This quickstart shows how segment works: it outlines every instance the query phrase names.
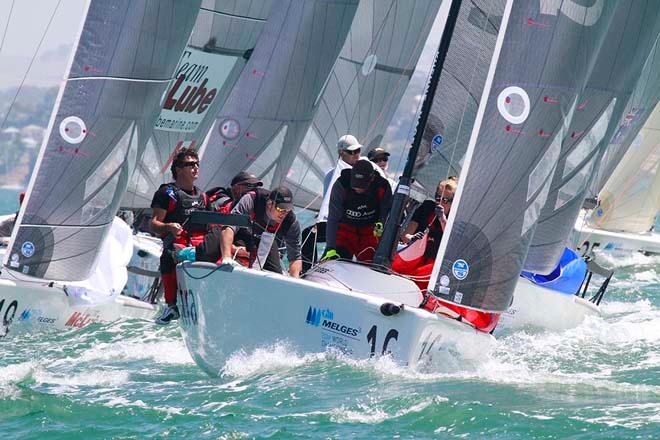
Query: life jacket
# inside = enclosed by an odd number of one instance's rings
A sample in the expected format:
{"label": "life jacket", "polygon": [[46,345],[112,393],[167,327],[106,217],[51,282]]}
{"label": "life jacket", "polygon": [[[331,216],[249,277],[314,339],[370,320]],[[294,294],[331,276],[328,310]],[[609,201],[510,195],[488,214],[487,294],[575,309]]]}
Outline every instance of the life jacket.
{"label": "life jacket", "polygon": [[339,223],[357,226],[365,226],[374,223],[380,219],[380,207],[382,199],[384,198],[386,189],[389,189],[389,184],[386,179],[377,174],[368,189],[365,193],[359,194],[352,189],[351,184],[351,169],[343,169],[338,180],[342,186],[345,192],[342,217]]}
{"label": "life jacket", "polygon": [[215,211],[225,214],[229,214],[233,206],[234,202],[232,194],[230,189],[222,187],[215,187],[205,192],[207,193],[209,206]]}
{"label": "life jacket", "polygon": [[198,188],[194,187],[194,196],[179,188],[174,182],[161,185],[160,189],[166,186],[165,190],[169,197],[169,202],[164,220],[164,223],[178,223],[182,225],[184,238],[189,237],[191,233],[198,232],[206,232],[206,225],[200,225],[192,224],[188,221],[190,218],[190,214],[195,210],[206,210],[208,196]]}

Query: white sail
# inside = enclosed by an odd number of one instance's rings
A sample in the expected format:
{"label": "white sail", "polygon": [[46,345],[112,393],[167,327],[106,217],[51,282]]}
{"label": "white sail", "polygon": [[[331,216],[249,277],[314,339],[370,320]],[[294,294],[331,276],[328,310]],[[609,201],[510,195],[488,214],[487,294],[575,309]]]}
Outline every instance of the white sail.
{"label": "white sail", "polygon": [[[498,30],[498,35],[460,176],[458,189],[454,199],[429,285],[435,295],[447,302],[486,312],[503,312],[509,307],[540,211],[546,200],[563,140],[575,110],[578,94],[589,73],[589,68],[605,33],[614,8],[610,5],[599,8],[595,17],[583,14],[577,19],[561,11],[527,2],[507,1]],[[580,59],[582,63],[571,63],[571,69],[567,70],[548,60],[563,60]],[[494,15],[499,8],[491,2],[485,2],[480,9],[488,16]],[[427,184],[435,185],[440,175]]]}
{"label": "white sail", "polygon": [[600,206],[595,209],[590,218],[590,223],[599,228],[612,231],[620,231],[640,233],[649,231],[653,226],[656,214],[660,206],[660,174],[657,170],[660,166],[660,105],[655,108],[621,162],[617,167],[599,195]]}
{"label": "white sail", "polygon": [[337,159],[336,145],[339,138],[348,133],[353,134],[367,149],[380,145],[392,117],[410,81],[439,8],[441,1],[437,0],[410,1],[406,0],[365,0],[360,3],[345,43],[320,96],[315,104],[315,114],[287,178],[287,183],[295,189],[294,198],[297,204],[318,209],[321,204],[321,193],[325,174],[336,165]]}
{"label": "white sail", "polygon": [[[603,158],[604,151],[610,146],[621,148],[620,144],[640,128],[635,128],[651,111],[638,111],[657,100],[657,93],[650,91],[659,84],[660,62],[657,52],[657,37],[660,30],[660,15],[655,8],[651,14],[645,9],[653,3],[640,1],[618,3],[584,89],[580,94],[567,136],[562,140],[562,149],[546,203],[540,213],[538,223],[524,266],[525,270],[541,274],[549,274],[557,267],[588,191],[588,185]],[[627,120],[626,115],[636,106],[639,121]],[[621,120],[626,124],[622,129]]]}
{"label": "white sail", "polygon": [[340,2],[326,0],[288,1],[279,1],[271,12],[243,73],[217,115],[215,125],[209,137],[205,151],[205,166],[201,168],[199,184],[203,187],[225,186],[238,171],[247,170],[259,176],[268,185],[282,182],[287,174],[313,116],[314,103],[326,81],[345,39],[357,8],[357,0]]}
{"label": "white sail", "polygon": [[158,112],[158,102],[168,83],[180,54],[192,28],[199,6],[197,1],[169,0],[159,2],[126,0],[114,2],[93,0],[87,4],[84,22],[55,105],[44,141],[12,237],[11,251],[6,254],[5,262],[10,268],[31,276],[57,280],[81,280],[87,278],[95,263],[104,238],[111,225],[140,148],[147,141]]}
{"label": "white sail", "polygon": [[148,208],[154,193],[161,184],[171,180],[170,165],[175,154],[183,147],[194,147],[203,157],[205,140],[213,126],[217,114],[236,83],[252,53],[270,12],[272,2],[259,0],[205,0],[200,7],[199,14],[188,42],[181,55],[168,88],[161,100],[161,110],[154,126],[153,134],[139,153],[138,165],[130,179],[128,189],[121,206],[129,208]]}

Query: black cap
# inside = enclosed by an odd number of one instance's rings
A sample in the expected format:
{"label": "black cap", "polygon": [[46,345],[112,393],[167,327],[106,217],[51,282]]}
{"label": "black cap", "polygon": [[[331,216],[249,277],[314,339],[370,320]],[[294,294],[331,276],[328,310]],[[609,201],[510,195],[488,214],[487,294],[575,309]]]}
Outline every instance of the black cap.
{"label": "black cap", "polygon": [[269,199],[273,201],[277,207],[284,209],[293,209],[293,196],[291,191],[287,187],[280,186],[270,192]]}
{"label": "black cap", "polygon": [[245,171],[241,171],[233,178],[230,184],[232,186],[239,184],[248,184],[254,186],[259,186],[257,187],[263,186],[263,183],[255,176]]}
{"label": "black cap", "polygon": [[380,158],[388,158],[391,154],[382,148],[378,147],[373,149],[369,152],[367,156],[369,160],[374,160]]}
{"label": "black cap", "polygon": [[366,189],[369,185],[375,172],[374,167],[370,161],[363,159],[356,162],[351,171],[351,185],[353,188]]}

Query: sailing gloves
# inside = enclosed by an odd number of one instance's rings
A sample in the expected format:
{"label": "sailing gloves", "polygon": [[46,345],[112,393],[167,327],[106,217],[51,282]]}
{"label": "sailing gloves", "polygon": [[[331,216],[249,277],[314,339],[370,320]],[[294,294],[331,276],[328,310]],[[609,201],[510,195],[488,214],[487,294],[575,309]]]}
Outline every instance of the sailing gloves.
{"label": "sailing gloves", "polygon": [[379,238],[383,235],[384,227],[382,222],[376,222],[374,225],[373,231],[373,235],[378,238]]}
{"label": "sailing gloves", "polygon": [[325,253],[321,259],[321,261],[326,261],[340,258],[340,256],[335,249],[326,249]]}
{"label": "sailing gloves", "polygon": [[419,231],[411,236],[410,238],[410,242],[416,241],[424,237],[425,233],[425,231]]}
{"label": "sailing gloves", "polygon": [[444,217],[445,217],[445,213],[444,209],[442,205],[436,205],[435,208],[435,214],[439,220]]}

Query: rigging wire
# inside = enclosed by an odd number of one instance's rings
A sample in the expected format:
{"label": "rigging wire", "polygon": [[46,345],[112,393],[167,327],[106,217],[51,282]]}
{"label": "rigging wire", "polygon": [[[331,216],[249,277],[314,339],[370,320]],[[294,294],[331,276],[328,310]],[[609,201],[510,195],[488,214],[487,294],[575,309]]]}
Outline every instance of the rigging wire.
{"label": "rigging wire", "polygon": [[[23,87],[29,73],[43,43],[52,23],[55,16],[63,0],[59,0],[53,12],[43,33],[35,51],[34,52],[27,69],[15,94],[11,101],[6,113],[0,125],[0,129],[2,129],[8,119],[12,109],[15,104],[18,97]],[[6,35],[8,24],[5,30]],[[4,44],[4,35],[2,43]],[[12,4],[12,10],[13,8],[13,2]],[[11,17],[11,11],[10,14]]]}
{"label": "rigging wire", "polygon": [[3,35],[2,40],[0,43],[0,53],[1,53],[4,46],[5,39],[8,31],[9,25],[11,21],[12,14],[14,6],[15,0],[12,0],[12,3],[9,12],[8,17]]}

